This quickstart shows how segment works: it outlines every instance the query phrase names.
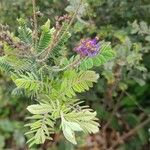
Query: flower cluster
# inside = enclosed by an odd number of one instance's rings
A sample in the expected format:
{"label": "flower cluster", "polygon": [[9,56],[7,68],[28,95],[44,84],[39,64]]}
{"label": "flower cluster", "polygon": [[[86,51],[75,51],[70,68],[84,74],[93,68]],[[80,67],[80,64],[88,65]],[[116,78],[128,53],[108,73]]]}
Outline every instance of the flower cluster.
{"label": "flower cluster", "polygon": [[88,38],[88,39],[81,40],[81,42],[79,44],[74,50],[76,52],[79,54],[80,54],[81,57],[86,57],[84,56],[92,57],[98,54],[98,53],[100,49],[100,44],[97,37],[93,39]]}

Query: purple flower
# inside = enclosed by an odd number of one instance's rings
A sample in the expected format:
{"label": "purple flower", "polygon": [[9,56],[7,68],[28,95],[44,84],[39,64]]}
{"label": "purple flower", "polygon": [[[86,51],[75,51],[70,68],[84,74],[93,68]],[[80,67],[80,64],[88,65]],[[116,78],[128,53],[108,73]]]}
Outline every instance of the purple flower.
{"label": "purple flower", "polygon": [[79,54],[80,54],[81,57],[86,57],[84,56],[92,57],[98,54],[98,53],[100,49],[100,44],[97,37],[93,39],[88,39],[90,38],[82,40],[81,41],[78,45],[74,50],[76,52]]}

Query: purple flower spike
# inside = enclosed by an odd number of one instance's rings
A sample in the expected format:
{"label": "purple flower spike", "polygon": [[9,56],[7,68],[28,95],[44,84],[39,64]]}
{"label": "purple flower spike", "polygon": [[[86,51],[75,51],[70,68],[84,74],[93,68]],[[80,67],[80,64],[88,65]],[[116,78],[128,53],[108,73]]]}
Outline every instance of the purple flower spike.
{"label": "purple flower spike", "polygon": [[93,39],[88,39],[90,38],[82,40],[81,41],[79,44],[74,50],[76,52],[79,54],[80,54],[81,57],[86,57],[84,56],[92,57],[98,54],[98,53],[100,49],[100,44],[97,37]]}

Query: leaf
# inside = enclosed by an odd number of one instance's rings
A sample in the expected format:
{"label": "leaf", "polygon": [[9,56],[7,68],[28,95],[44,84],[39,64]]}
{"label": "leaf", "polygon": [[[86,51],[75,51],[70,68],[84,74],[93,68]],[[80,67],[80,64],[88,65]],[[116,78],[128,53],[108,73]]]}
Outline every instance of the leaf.
{"label": "leaf", "polygon": [[74,131],[82,131],[83,130],[78,123],[74,122],[66,121],[64,117],[63,116],[62,114],[61,116],[61,120],[62,120],[61,124],[63,132],[64,135],[67,140],[74,144],[78,144],[77,143],[75,139],[75,135]]}
{"label": "leaf", "polygon": [[71,122],[77,122],[83,130],[84,132],[89,133],[97,133],[99,130],[99,123],[96,122],[97,118],[96,117],[95,118],[96,114],[95,112],[91,112],[88,110],[84,110],[84,109],[78,112],[74,112],[74,111],[67,114],[65,114],[65,118]]}
{"label": "leaf", "polygon": [[88,91],[90,87],[92,87],[94,82],[97,82],[97,80],[99,77],[100,76],[93,71],[81,71],[78,73],[74,72],[76,71],[71,70],[70,71],[66,71],[64,74],[63,81],[61,85],[61,91],[62,91],[64,95],[66,95],[71,98],[73,96],[75,96],[75,92],[76,92],[80,93],[86,91],[87,89]]}
{"label": "leaf", "polygon": [[11,65],[14,70],[18,72],[20,72],[27,71],[32,69],[33,71],[33,62],[27,59],[22,58],[22,59],[17,58],[19,57],[13,56],[7,56],[8,57],[5,57],[6,62],[7,60],[7,64],[8,62],[10,66]]}
{"label": "leaf", "polygon": [[26,132],[25,135],[31,134],[33,136],[26,142],[31,144],[28,145],[31,146],[35,144],[42,144],[44,143],[46,139],[52,140],[52,137],[51,139],[50,135],[54,130],[54,121],[51,120],[52,117],[48,114],[46,113],[49,113],[51,109],[46,106],[45,104],[42,104],[38,105],[32,105],[27,108],[32,114],[35,114],[36,112],[36,115],[34,115],[31,117],[26,118],[32,120],[32,123],[29,123],[24,126],[29,127],[30,127],[30,131]]}
{"label": "leaf", "polygon": [[18,30],[19,34],[19,38],[22,39],[20,40],[27,44],[31,45],[32,43],[32,30],[29,28],[25,26],[27,25],[23,25],[19,27]]}
{"label": "leaf", "polygon": [[61,50],[62,50],[64,54],[64,49],[66,48],[65,45],[71,36],[71,33],[67,31],[66,31],[68,27],[68,23],[66,22],[64,22],[61,28],[61,31],[59,35],[60,39],[58,41],[56,45],[52,50],[53,54],[52,52],[52,56],[49,56],[53,58],[60,56],[61,54],[62,56]]}
{"label": "leaf", "polygon": [[137,106],[135,105],[139,102],[136,101],[135,97],[131,97],[133,96],[129,97],[124,97],[122,101],[121,100],[121,105],[124,106]]}
{"label": "leaf", "polygon": [[146,84],[145,80],[140,78],[134,77],[131,78],[136,81],[140,86],[144,86]]}
{"label": "leaf", "polygon": [[146,144],[147,140],[147,136],[146,131],[142,128],[140,128],[137,132],[140,139],[143,145]]}
{"label": "leaf", "polygon": [[35,143],[37,144],[41,144],[45,142],[46,138],[46,137],[42,128],[40,128],[39,130],[38,128],[37,134],[36,132],[34,139],[35,137]]}
{"label": "leaf", "polygon": [[74,131],[83,131],[83,130],[78,123],[74,122],[66,122],[67,125]]}
{"label": "leaf", "polygon": [[14,122],[11,121],[7,119],[1,119],[0,122],[0,130],[4,132],[11,133],[14,131],[15,127],[14,126]]}
{"label": "leaf", "polygon": [[0,58],[0,70],[4,71],[9,72],[13,69],[13,66],[7,61],[7,57],[5,56],[1,57]]}
{"label": "leaf", "polygon": [[140,23],[140,31],[138,32],[143,33],[145,34],[149,32],[148,26],[146,22],[142,21]]}
{"label": "leaf", "polygon": [[132,27],[131,34],[136,34],[140,29],[138,24],[136,19],[132,24]]}
{"label": "leaf", "polygon": [[40,52],[46,49],[46,47],[47,49],[49,45],[50,45],[52,37],[53,32],[54,34],[54,29],[52,29],[54,28],[50,29],[50,20],[48,19],[49,20],[45,23],[46,24],[42,26],[42,31],[38,45],[37,50],[39,52]]}
{"label": "leaf", "polygon": [[64,124],[62,124],[62,127],[63,133],[66,139],[72,143],[76,145],[77,144],[74,133],[71,129]]}
{"label": "leaf", "polygon": [[14,82],[17,86],[18,88],[22,88],[26,90],[31,92],[32,91],[38,92],[36,91],[41,90],[45,87],[43,87],[44,85],[42,81],[40,81],[36,75],[32,73],[28,73],[27,71],[27,75],[25,75],[21,74],[20,77],[13,78],[13,75],[12,78]]}
{"label": "leaf", "polygon": [[27,107],[27,109],[30,113],[35,114],[45,114],[51,111],[51,107],[50,106],[45,104],[39,104],[41,105],[38,104],[34,104],[36,105],[31,105]]}

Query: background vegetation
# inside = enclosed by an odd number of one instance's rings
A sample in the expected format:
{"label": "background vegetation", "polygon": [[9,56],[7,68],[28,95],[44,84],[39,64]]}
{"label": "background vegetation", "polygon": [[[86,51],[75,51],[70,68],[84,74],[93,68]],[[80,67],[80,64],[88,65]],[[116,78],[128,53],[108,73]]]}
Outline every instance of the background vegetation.
{"label": "background vegetation", "polygon": [[[78,146],[74,146],[64,140],[62,135],[55,133],[53,142],[46,141],[44,145],[36,147],[34,149],[39,149],[69,150],[74,149],[101,150],[116,150],[148,150],[150,147],[149,141],[150,135],[149,131],[150,125],[149,119],[150,107],[150,91],[150,75],[149,71],[150,57],[149,49],[150,50],[150,1],[148,0],[87,0],[88,5],[86,14],[76,22],[71,30],[74,35],[72,37],[68,47],[73,48],[76,42],[83,38],[98,36],[102,40],[106,40],[111,42],[113,48],[117,55],[113,60],[96,69],[97,72],[101,74],[101,76],[98,82],[91,91],[79,95],[80,99],[85,100],[87,104],[97,111],[97,115],[101,126],[100,132],[94,135],[87,136],[83,135],[78,136]],[[24,135],[26,128],[23,128],[24,122],[27,122],[24,119],[27,114],[26,108],[31,102],[27,97],[15,97],[11,95],[14,85],[7,75],[1,73],[0,78],[0,149],[12,149],[16,150],[23,149],[29,149],[25,143],[27,139]],[[17,33],[17,18],[21,17],[26,18],[32,22],[32,5],[31,1],[19,0],[0,0],[0,23],[10,30]],[[47,17],[51,20],[53,25],[55,22],[55,17],[66,13],[65,9],[68,4],[68,0],[37,0],[37,12],[39,24],[45,22]]]}

